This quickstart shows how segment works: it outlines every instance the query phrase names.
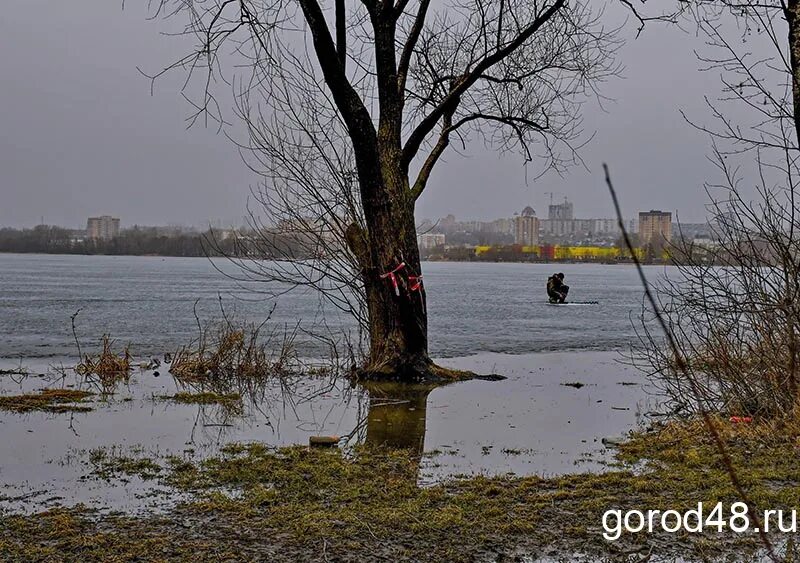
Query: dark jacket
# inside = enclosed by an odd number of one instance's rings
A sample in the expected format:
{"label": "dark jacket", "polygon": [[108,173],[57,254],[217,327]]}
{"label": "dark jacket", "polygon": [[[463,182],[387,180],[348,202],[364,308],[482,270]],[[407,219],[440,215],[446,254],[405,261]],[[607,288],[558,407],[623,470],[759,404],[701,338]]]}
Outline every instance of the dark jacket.
{"label": "dark jacket", "polygon": [[554,275],[549,277],[547,281],[547,289],[548,293],[553,292],[557,292],[562,289],[563,283],[561,279]]}

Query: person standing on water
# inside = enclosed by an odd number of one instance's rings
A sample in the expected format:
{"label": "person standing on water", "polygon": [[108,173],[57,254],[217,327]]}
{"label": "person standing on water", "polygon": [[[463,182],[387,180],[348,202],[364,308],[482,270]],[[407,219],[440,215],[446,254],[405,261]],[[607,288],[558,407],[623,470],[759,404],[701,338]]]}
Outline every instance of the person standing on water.
{"label": "person standing on water", "polygon": [[569,287],[563,283],[564,277],[564,273],[558,273],[548,278],[546,287],[550,303],[565,303],[566,298],[569,291]]}

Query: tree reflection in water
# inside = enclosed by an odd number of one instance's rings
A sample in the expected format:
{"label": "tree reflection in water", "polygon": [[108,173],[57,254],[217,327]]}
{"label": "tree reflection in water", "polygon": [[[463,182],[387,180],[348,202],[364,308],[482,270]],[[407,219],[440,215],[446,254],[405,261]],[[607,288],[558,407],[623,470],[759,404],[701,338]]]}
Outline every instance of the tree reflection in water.
{"label": "tree reflection in water", "polygon": [[363,386],[369,393],[369,410],[367,415],[365,443],[372,446],[406,449],[416,455],[421,455],[424,450],[427,398],[436,385],[414,385],[394,383],[367,383]]}

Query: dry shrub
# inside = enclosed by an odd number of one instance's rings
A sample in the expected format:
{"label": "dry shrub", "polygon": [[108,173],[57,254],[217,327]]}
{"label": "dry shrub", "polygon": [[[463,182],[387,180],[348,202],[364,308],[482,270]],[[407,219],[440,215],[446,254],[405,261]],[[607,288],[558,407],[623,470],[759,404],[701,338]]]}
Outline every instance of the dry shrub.
{"label": "dry shrub", "polygon": [[[679,265],[676,273],[658,287],[660,314],[666,319],[669,333],[679,350],[685,369],[679,369],[674,354],[651,329],[652,311],[644,311],[640,344],[634,354],[638,363],[654,374],[674,406],[690,412],[703,408],[738,415],[784,416],[794,411],[798,404],[798,385],[800,381],[800,310],[797,299],[800,264],[794,259],[795,251],[778,252],[789,241],[777,231],[772,235],[763,227],[752,243],[723,238],[717,250],[720,266],[701,265],[691,260]],[[730,250],[735,244],[736,254]]]}
{"label": "dry shrub", "polygon": [[97,378],[104,389],[111,387],[121,381],[128,381],[132,367],[132,357],[129,350],[129,346],[125,346],[121,353],[115,353],[113,349],[114,342],[107,334],[102,337],[102,351],[97,355],[86,354],[75,368],[77,374],[91,378]]}
{"label": "dry shrub", "polygon": [[273,332],[265,337],[261,334],[264,324],[236,326],[232,321],[227,320],[223,323],[201,329],[199,338],[186,346],[179,348],[174,355],[169,372],[180,382],[186,384],[201,384],[220,389],[229,389],[237,383],[265,381],[271,378],[283,378],[297,372],[298,363],[293,344],[297,329],[281,333]]}

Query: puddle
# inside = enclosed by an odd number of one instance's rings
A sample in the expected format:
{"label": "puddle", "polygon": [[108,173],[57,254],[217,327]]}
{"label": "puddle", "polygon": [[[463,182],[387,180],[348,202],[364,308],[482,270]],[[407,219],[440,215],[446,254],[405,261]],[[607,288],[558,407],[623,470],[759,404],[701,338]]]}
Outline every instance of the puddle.
{"label": "puddle", "polygon": [[[92,453],[102,450],[133,457],[162,457],[172,455],[196,460],[217,454],[221,446],[233,442],[261,442],[273,446],[308,443],[310,436],[337,436],[351,444],[363,442],[407,448],[424,455],[420,468],[419,484],[430,484],[459,475],[492,474],[546,475],[603,470],[613,454],[600,443],[604,436],[622,434],[648,421],[646,413],[657,409],[657,398],[638,372],[616,362],[617,352],[568,352],[521,355],[487,354],[445,360],[447,366],[507,376],[503,382],[467,381],[442,387],[389,385],[353,386],[347,381],[303,379],[286,386],[274,381],[259,391],[256,399],[245,397],[241,413],[216,405],[184,405],[158,398],[184,391],[162,367],[157,378],[152,370],[135,371],[127,384],[120,385],[112,396],[95,395],[89,399],[90,412],[58,413],[0,413],[0,430],[5,438],[0,445],[0,510],[30,512],[57,505],[68,506],[81,502],[92,508],[121,510],[133,513],[158,511],[168,507],[157,480],[134,478],[105,480],[93,474]],[[48,364],[22,362],[31,374],[49,372],[47,376],[0,376],[0,392],[4,395],[33,392],[46,387],[79,387],[76,376],[53,373]],[[0,369],[19,368],[19,360],[0,361]],[[565,382],[581,382],[582,387],[564,386]]]}

